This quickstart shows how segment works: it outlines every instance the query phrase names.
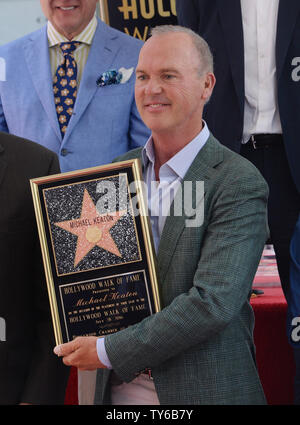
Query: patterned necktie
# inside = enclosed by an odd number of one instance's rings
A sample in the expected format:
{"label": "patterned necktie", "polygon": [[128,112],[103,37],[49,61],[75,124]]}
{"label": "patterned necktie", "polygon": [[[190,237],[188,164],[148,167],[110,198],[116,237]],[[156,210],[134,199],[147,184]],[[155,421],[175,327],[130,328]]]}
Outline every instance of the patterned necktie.
{"label": "patterned necktie", "polygon": [[80,44],[80,42],[71,41],[73,42],[64,42],[59,45],[61,49],[65,60],[58,66],[53,82],[54,97],[59,124],[61,132],[63,138],[67,129],[68,124],[72,114],[77,94],[77,65],[73,55],[73,53]]}

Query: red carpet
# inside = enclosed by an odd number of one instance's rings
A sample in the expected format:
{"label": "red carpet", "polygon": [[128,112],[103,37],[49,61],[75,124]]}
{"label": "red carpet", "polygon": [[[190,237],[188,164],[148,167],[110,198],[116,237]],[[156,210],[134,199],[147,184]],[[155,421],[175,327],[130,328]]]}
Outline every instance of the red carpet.
{"label": "red carpet", "polygon": [[295,368],[292,349],[288,343],[286,335],[286,313],[287,305],[281,289],[282,288],[261,288],[265,294],[253,298],[251,303],[255,313],[255,325],[254,336],[258,369],[268,403],[272,405],[293,404],[293,379]]}
{"label": "red carpet", "polygon": [[77,369],[75,368],[71,368],[70,379],[69,377],[68,385],[66,393],[65,404],[68,405],[77,405],[78,403],[77,390]]}

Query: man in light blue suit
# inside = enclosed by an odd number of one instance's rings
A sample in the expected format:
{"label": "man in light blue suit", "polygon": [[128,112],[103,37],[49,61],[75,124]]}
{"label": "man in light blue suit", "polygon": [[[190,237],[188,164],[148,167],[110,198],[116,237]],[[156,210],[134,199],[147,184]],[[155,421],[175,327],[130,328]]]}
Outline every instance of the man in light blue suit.
{"label": "man in light blue suit", "polygon": [[[6,62],[6,81],[0,81],[0,131],[8,132],[40,143],[58,154],[62,171],[70,171],[110,162],[114,157],[143,144],[149,135],[149,131],[142,122],[136,108],[134,97],[134,72],[142,42],[110,27],[95,17],[97,0],[41,0],[41,5],[48,22],[45,27],[11,43],[0,47],[0,55]],[[78,94],[64,136],[60,131],[53,91],[53,82],[56,70],[63,56],[59,46],[61,42],[67,42],[73,40],[81,43],[74,55],[78,68]],[[121,79],[104,80],[104,86],[96,85],[97,81],[110,70],[116,70]]]}

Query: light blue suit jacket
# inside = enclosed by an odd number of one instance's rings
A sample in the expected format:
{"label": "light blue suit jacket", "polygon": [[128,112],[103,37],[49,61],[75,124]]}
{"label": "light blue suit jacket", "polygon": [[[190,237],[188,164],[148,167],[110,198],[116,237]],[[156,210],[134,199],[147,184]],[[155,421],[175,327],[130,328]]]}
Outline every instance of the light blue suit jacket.
{"label": "light blue suit jacket", "polygon": [[8,132],[40,143],[58,154],[62,172],[74,170],[111,162],[113,158],[133,148],[144,144],[150,133],[141,120],[134,101],[134,72],[127,83],[97,88],[96,81],[102,73],[110,69],[130,68],[136,66],[142,42],[110,27],[98,19],[98,24],[87,62],[83,74],[73,115],[69,123],[67,131],[63,140],[60,133],[54,102],[46,26],[22,38],[0,47],[0,56],[6,61],[6,81],[0,83],[0,131]]}
{"label": "light blue suit jacket", "polygon": [[[105,348],[114,371],[98,369],[95,399],[95,404],[111,404],[110,389],[117,376],[119,381],[130,382],[144,369],[151,369],[159,401],[161,405],[254,404],[265,404],[265,398],[256,367],[255,350],[253,339],[254,315],[249,301],[254,277],[268,233],[267,220],[267,207],[268,186],[255,167],[245,159],[223,146],[211,135],[192,163],[184,177],[182,188],[174,202],[178,205],[185,197],[185,182],[204,182],[204,204],[194,202],[199,215],[203,206],[203,225],[192,227],[186,226],[186,221],[195,219],[195,211],[185,206],[183,215],[178,217],[170,207],[170,214],[166,219],[157,253],[157,261],[163,310],[125,329],[105,337]],[[123,155],[118,161],[141,157],[141,148]],[[197,186],[193,185],[192,199],[197,200]]]}

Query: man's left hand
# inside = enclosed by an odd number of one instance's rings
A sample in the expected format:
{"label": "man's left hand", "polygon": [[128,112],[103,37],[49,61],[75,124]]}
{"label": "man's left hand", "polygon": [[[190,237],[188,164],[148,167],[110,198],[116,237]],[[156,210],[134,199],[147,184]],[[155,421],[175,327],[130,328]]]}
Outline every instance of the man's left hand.
{"label": "man's left hand", "polygon": [[72,366],[76,367],[81,370],[94,370],[100,368],[106,368],[99,359],[97,352],[97,341],[98,337],[89,336],[91,337],[78,337],[72,341],[64,344],[59,345],[54,348],[54,353],[58,356],[63,358],[63,363],[68,366]]}

